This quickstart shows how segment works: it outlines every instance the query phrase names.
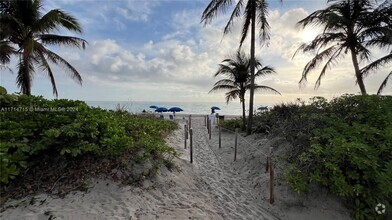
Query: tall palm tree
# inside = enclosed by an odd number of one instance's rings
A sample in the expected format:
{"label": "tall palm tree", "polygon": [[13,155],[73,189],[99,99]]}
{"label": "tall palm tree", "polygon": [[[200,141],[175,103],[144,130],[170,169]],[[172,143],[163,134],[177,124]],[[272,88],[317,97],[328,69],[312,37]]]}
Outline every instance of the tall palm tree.
{"label": "tall palm tree", "polygon": [[[250,69],[251,75],[250,90],[249,113],[247,133],[250,134],[252,130],[253,114],[254,92],[255,69],[256,65],[255,58],[255,42],[256,22],[257,22],[260,34],[261,43],[270,39],[270,28],[267,20],[268,12],[268,3],[264,0],[238,0],[227,24],[224,29],[224,35],[230,32],[235,19],[242,16],[244,19],[240,42],[240,49],[248,34],[249,28],[251,32],[251,45],[250,52],[251,58]],[[234,1],[230,0],[211,0],[211,1],[204,11],[201,19],[205,26],[213,21],[212,20],[219,16],[219,13],[224,13],[232,6]]]}
{"label": "tall palm tree", "polygon": [[[302,44],[297,51],[308,52],[316,52],[315,57],[307,63],[303,71],[300,83],[305,82],[310,71],[314,69],[321,63],[325,61],[324,65],[316,82],[315,88],[319,87],[327,69],[337,63],[339,59],[349,52],[350,52],[357,83],[362,94],[366,94],[366,90],[363,79],[369,72],[378,68],[382,65],[392,61],[392,52],[386,56],[361,69],[359,66],[362,61],[369,61],[371,53],[368,47],[377,47],[382,49],[392,45],[392,22],[391,11],[392,5],[388,0],[381,4],[377,4],[377,0],[329,0],[330,5],[325,9],[316,11],[297,23],[304,28],[308,26],[320,26],[324,28],[323,32],[314,38],[311,42]],[[386,81],[382,84],[386,85]]]}
{"label": "tall palm tree", "polygon": [[[371,31],[376,33],[380,32],[385,34],[380,34],[372,36],[372,39],[367,42],[366,46],[378,45],[378,46],[391,49],[392,43],[392,1],[388,0],[380,4],[375,8],[373,14],[366,20],[370,23],[375,24]],[[388,54],[369,64],[361,69],[361,72],[365,78],[368,75],[384,65],[392,61],[392,50],[390,50],[389,54]],[[387,76],[380,86],[377,92],[380,95],[385,87],[386,87],[389,79],[392,78],[392,70]]]}
{"label": "tall palm tree", "polygon": [[[225,90],[229,90],[226,94],[226,102],[228,103],[232,100],[239,98],[241,105],[242,103],[243,127],[244,129],[246,124],[245,107],[245,97],[246,91],[251,89],[251,59],[244,54],[238,51],[235,57],[223,60],[219,67],[218,71],[214,75],[215,77],[219,76],[223,76],[227,77],[216,82],[213,87],[209,92],[210,93],[216,91]],[[272,67],[266,66],[261,65],[260,61],[256,60],[256,67],[257,71],[254,77],[260,77],[264,76],[268,74],[276,73]],[[261,85],[254,84],[254,90],[265,90],[274,92],[280,94],[278,91],[270,87]]]}
{"label": "tall palm tree", "polygon": [[21,1],[9,0],[1,0],[0,5],[0,63],[3,67],[10,63],[11,56],[17,56],[18,60],[17,84],[23,94],[31,95],[32,80],[36,69],[46,72],[51,81],[53,93],[57,98],[58,94],[54,76],[49,63],[63,66],[77,83],[82,83],[82,79],[78,71],[68,62],[56,53],[47,48],[46,46],[54,45],[58,46],[62,45],[71,46],[84,49],[87,42],[83,39],[70,36],[64,36],[56,34],[59,29],[64,28],[72,32],[78,33],[82,33],[82,29],[77,19],[65,12],[59,9],[54,9],[42,15],[42,4],[41,0],[25,0]]}

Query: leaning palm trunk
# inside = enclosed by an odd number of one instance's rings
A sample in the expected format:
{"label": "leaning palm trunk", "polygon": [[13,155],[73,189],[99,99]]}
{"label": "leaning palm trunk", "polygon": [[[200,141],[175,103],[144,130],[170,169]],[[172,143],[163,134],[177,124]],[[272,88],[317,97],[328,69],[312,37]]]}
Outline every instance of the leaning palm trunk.
{"label": "leaning palm trunk", "polygon": [[358,60],[356,56],[355,49],[353,48],[350,49],[351,52],[352,60],[354,68],[357,81],[358,85],[359,85],[360,89],[362,95],[366,95],[366,89],[364,84],[363,79],[359,66]]}
{"label": "leaning palm trunk", "polygon": [[[256,18],[254,13],[252,16],[251,27],[251,60],[250,64],[251,78],[251,82],[250,87],[251,85],[250,91],[249,110],[248,124],[247,127],[247,133],[249,136],[252,132],[253,111],[254,99],[254,92],[255,72],[255,26],[255,22]],[[252,10],[255,12],[255,3],[256,2],[252,1]]]}
{"label": "leaning palm trunk", "polygon": [[19,71],[17,79],[19,85],[20,82],[21,88],[21,93],[30,96],[31,94],[32,81],[32,77],[31,75],[32,69],[30,69],[30,67],[28,59],[29,59],[26,54],[27,53],[23,53],[21,57],[22,57],[22,60],[19,67]]}

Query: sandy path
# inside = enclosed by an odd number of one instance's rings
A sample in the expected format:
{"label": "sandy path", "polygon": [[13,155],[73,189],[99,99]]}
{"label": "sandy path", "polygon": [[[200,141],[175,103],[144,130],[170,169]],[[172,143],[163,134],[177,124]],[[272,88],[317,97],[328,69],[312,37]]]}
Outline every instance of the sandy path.
{"label": "sandy path", "polygon": [[220,205],[220,209],[225,219],[277,219],[264,208],[262,207],[260,202],[256,201],[249,191],[242,187],[240,182],[233,181],[231,175],[228,175],[215,153],[214,153],[210,144],[212,142],[208,140],[208,135],[202,120],[196,120],[193,124],[194,134],[194,139],[197,140],[194,146],[195,148],[195,158],[200,167],[201,174],[201,178],[206,181],[212,195],[214,195],[217,201]]}

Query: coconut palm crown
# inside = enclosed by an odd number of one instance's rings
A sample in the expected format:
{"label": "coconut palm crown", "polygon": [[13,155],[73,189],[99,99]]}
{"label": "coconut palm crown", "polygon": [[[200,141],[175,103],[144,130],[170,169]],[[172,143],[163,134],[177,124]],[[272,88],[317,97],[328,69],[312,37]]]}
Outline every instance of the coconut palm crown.
{"label": "coconut palm crown", "polygon": [[[250,90],[251,86],[251,75],[250,73],[251,59],[241,52],[239,50],[235,56],[235,57],[223,60],[219,67],[218,71],[214,75],[214,77],[222,76],[227,77],[216,82],[212,88],[209,93],[224,90],[228,90],[225,95],[227,103],[235,99],[239,98],[241,105],[242,103],[243,127],[244,129],[246,124],[245,109],[245,97],[246,91]],[[261,77],[270,74],[276,73],[272,67],[266,66],[262,66],[259,60],[256,60],[256,67],[257,71],[254,77]],[[278,91],[268,86],[254,84],[255,91],[271,91],[275,93],[280,94]]]}
{"label": "coconut palm crown", "polygon": [[10,62],[12,56],[16,56],[18,60],[17,69],[18,69],[16,82],[18,86],[23,94],[31,95],[32,81],[35,73],[39,70],[46,73],[52,84],[53,93],[57,98],[58,94],[53,71],[50,64],[60,65],[68,72],[70,77],[80,84],[82,84],[82,78],[78,71],[68,62],[63,58],[46,46],[70,46],[84,49],[87,42],[83,39],[76,37],[58,35],[57,31],[63,28],[71,32],[82,33],[82,29],[77,19],[60,9],[55,9],[51,10],[45,14],[42,13],[42,4],[41,0],[26,0],[22,1],[6,0],[1,0],[0,5],[0,63],[2,67],[6,67]]}
{"label": "coconut palm crown", "polygon": [[[304,53],[311,52],[316,53],[315,57],[308,62],[304,68],[300,82],[305,83],[310,72],[316,68],[322,63],[324,63],[315,85],[315,90],[321,85],[321,80],[325,75],[327,70],[337,63],[345,54],[350,53],[357,83],[362,94],[367,94],[363,79],[371,72],[392,61],[392,50],[387,55],[360,69],[360,63],[364,61],[370,62],[371,56],[370,47],[376,48],[387,49],[392,45],[392,3],[388,0],[380,4],[375,0],[329,0],[330,5],[325,9],[316,11],[297,23],[304,28],[318,26],[323,28],[323,32],[315,37],[311,42],[303,43],[298,49],[296,53],[300,51]],[[379,89],[379,94],[385,86],[391,74],[389,74]]]}

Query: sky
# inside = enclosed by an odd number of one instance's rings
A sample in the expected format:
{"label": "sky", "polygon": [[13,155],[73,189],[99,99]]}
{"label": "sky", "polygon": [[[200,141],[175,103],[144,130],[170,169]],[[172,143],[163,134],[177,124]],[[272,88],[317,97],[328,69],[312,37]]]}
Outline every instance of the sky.
{"label": "sky", "polygon": [[[79,19],[84,31],[81,35],[59,30],[61,34],[81,37],[87,40],[88,44],[85,50],[63,47],[49,47],[68,61],[79,71],[83,79],[82,87],[74,82],[62,69],[53,66],[59,94],[59,98],[74,99],[89,101],[153,101],[198,102],[224,101],[224,92],[208,93],[218,79],[213,76],[222,60],[233,56],[238,48],[242,19],[236,21],[230,34],[223,36],[223,29],[230,13],[224,14],[205,27],[200,22],[202,13],[210,0],[48,0],[44,1],[44,12],[57,8],[61,8]],[[314,85],[321,69],[311,72],[305,86],[298,85],[304,65],[312,58],[312,54],[299,54],[293,58],[293,54],[301,43],[308,41],[316,36],[319,30],[315,27],[303,30],[297,27],[296,23],[314,11],[326,7],[326,0],[284,0],[282,4],[277,0],[269,0],[270,9],[268,18],[272,34],[268,46],[257,44],[256,55],[263,65],[274,67],[277,73],[255,80],[259,84],[269,86],[279,91],[283,95],[277,95],[266,92],[257,92],[254,99],[258,103],[275,104],[294,101],[298,98],[305,99],[315,96],[323,96],[329,99],[346,93],[359,94],[359,88],[356,84],[350,55],[348,54],[336,65],[326,73],[319,88],[315,90]],[[32,93],[50,99],[54,99],[50,82],[45,73],[37,72],[34,76]],[[390,65],[364,79],[368,93],[374,94],[391,69]],[[17,92],[16,82],[16,66],[14,61],[10,66],[14,73],[2,70],[0,83],[10,92]],[[373,50],[373,59],[387,53],[382,50]],[[392,95],[391,82],[384,90],[384,94]],[[244,52],[249,53],[250,38],[243,46]]]}

